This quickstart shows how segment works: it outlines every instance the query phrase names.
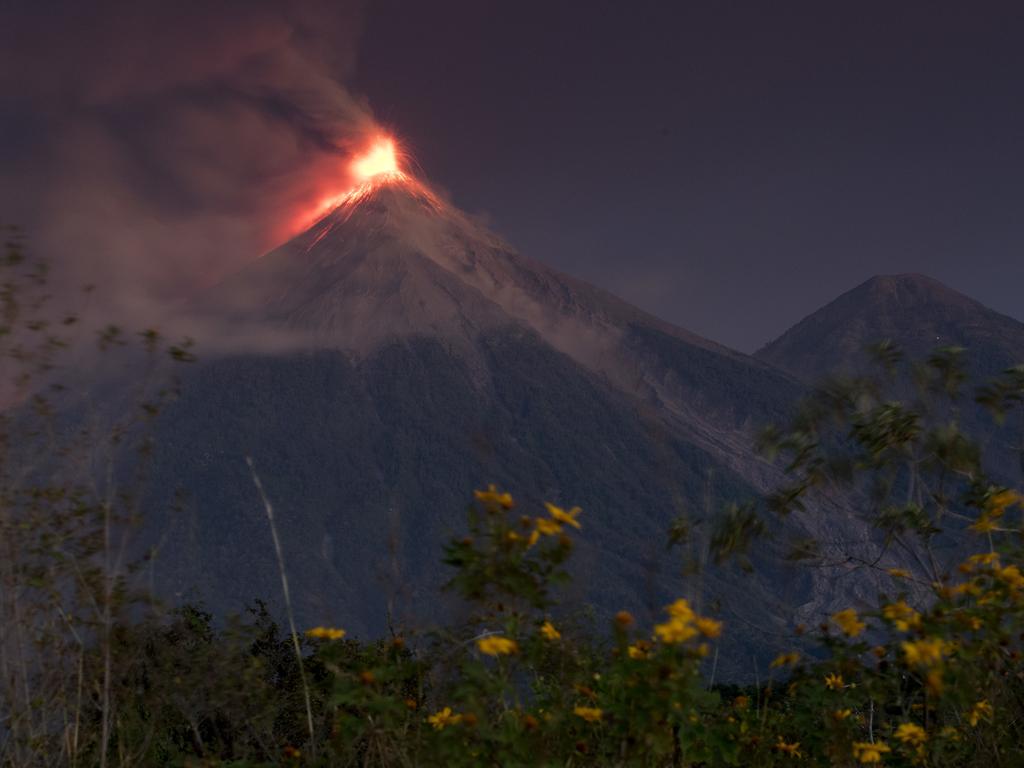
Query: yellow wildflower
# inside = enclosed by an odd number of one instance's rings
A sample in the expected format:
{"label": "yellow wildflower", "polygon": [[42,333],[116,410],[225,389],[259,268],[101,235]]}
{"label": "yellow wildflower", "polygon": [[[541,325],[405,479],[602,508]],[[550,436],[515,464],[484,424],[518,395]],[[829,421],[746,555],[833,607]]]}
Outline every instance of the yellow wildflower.
{"label": "yellow wildflower", "polygon": [[535,529],[531,533],[528,540],[527,548],[531,548],[536,544],[539,539],[540,535],[539,531]]}
{"label": "yellow wildflower", "polygon": [[720,636],[722,628],[722,622],[706,617],[696,617],[694,624],[699,632],[706,637],[714,639]]}
{"label": "yellow wildflower", "polygon": [[1000,515],[987,511],[982,513],[976,521],[967,528],[978,533],[989,533],[997,529],[996,521]]}
{"label": "yellow wildflower", "polygon": [[553,641],[561,638],[561,634],[553,625],[550,621],[545,621],[540,628],[540,632],[545,639]]}
{"label": "yellow wildflower", "polygon": [[693,622],[698,618],[690,606],[687,600],[681,598],[665,608],[670,617],[669,621],[655,626],[654,631],[657,638],[662,642],[671,644],[684,642],[696,636],[700,632]]}
{"label": "yellow wildflower", "polygon": [[891,752],[891,748],[882,742],[873,743],[867,742],[854,742],[852,746],[854,758],[863,764],[879,764],[882,760],[882,754]]}
{"label": "yellow wildflower", "polygon": [[536,518],[536,529],[539,533],[550,536],[556,535],[562,533],[562,526],[556,521],[546,518]]}
{"label": "yellow wildflower", "polygon": [[887,570],[888,575],[894,578],[902,578],[907,579],[912,578],[912,574],[908,571],[904,569],[898,568],[891,568]]}
{"label": "yellow wildflower", "polygon": [[791,757],[801,757],[800,746],[800,742],[787,743],[780,736],[774,748],[781,753],[786,754]]}
{"label": "yellow wildflower", "polygon": [[996,551],[995,552],[981,553],[970,556],[967,560],[958,567],[960,571],[966,573],[973,572],[979,566],[984,566],[999,567],[999,555]]}
{"label": "yellow wildflower", "polygon": [[906,662],[911,665],[925,667],[931,667],[940,664],[945,656],[949,655],[952,649],[952,645],[941,638],[925,638],[920,640],[903,642],[901,646],[904,652]]}
{"label": "yellow wildflower", "polygon": [[477,640],[477,646],[480,651],[486,655],[495,656],[513,654],[518,651],[518,646],[515,641],[507,638],[495,635],[491,635]]}
{"label": "yellow wildflower", "polygon": [[902,743],[914,746],[919,746],[925,743],[927,739],[927,734],[921,726],[913,723],[903,723],[899,725],[894,733],[894,737]]}
{"label": "yellow wildflower", "polygon": [[994,512],[1000,515],[1004,513],[1007,508],[1016,504],[1020,504],[1024,505],[1024,497],[1011,490],[1004,490],[994,495],[989,501],[989,509]]}
{"label": "yellow wildflower", "polygon": [[836,710],[831,713],[833,718],[837,721],[842,721],[848,718],[852,713],[852,709],[846,708],[847,709]]}
{"label": "yellow wildflower", "polygon": [[833,614],[831,618],[839,627],[843,633],[850,637],[857,637],[866,627],[866,623],[859,621],[857,613],[854,609],[850,608]]}
{"label": "yellow wildflower", "polygon": [[844,686],[844,682],[842,676],[838,674],[827,674],[824,679],[826,687],[830,690],[841,690]]}
{"label": "yellow wildflower", "polygon": [[1024,577],[1016,564],[995,569],[994,575],[1013,590],[1018,590],[1024,588]]}
{"label": "yellow wildflower", "polygon": [[576,706],[573,711],[575,715],[590,723],[600,722],[603,715],[603,710],[596,707]]}
{"label": "yellow wildflower", "polygon": [[976,727],[980,720],[990,720],[993,714],[994,710],[991,704],[986,700],[981,700],[974,705],[967,716],[967,720],[972,727]]}
{"label": "yellow wildflower", "polygon": [[567,511],[549,502],[544,503],[552,519],[580,530],[581,526],[577,519],[582,510],[578,507],[574,507]]}
{"label": "yellow wildflower", "polygon": [[340,640],[346,635],[346,631],[342,629],[319,626],[308,630],[304,633],[309,637],[317,639],[336,640]]}
{"label": "yellow wildflower", "polygon": [[948,592],[950,596],[954,596],[969,595],[975,597],[982,595],[982,590],[978,583],[972,580],[954,586],[949,589]]}
{"label": "yellow wildflower", "polygon": [[940,738],[947,739],[953,741],[960,741],[961,737],[959,731],[953,726],[944,726],[939,733]]}
{"label": "yellow wildflower", "polygon": [[655,625],[654,630],[656,636],[662,643],[674,644],[684,642],[692,638],[698,634],[698,630],[691,623],[681,619],[673,618],[665,623]]}
{"label": "yellow wildflower", "polygon": [[989,499],[985,508],[981,513],[977,521],[968,528],[980,533],[989,533],[997,528],[996,521],[1004,515],[1006,510],[1012,505],[1024,503],[1024,498],[1009,489],[994,494]]}
{"label": "yellow wildflower", "polygon": [[628,655],[630,659],[639,660],[648,658],[648,654],[647,650],[639,644],[630,645],[627,650]]}
{"label": "yellow wildflower", "polygon": [[892,622],[897,629],[902,632],[906,632],[912,629],[918,629],[921,625],[921,617],[919,613],[912,608],[904,601],[900,601],[886,605],[883,609],[883,617]]}
{"label": "yellow wildflower", "polygon": [[685,598],[681,598],[665,608],[666,612],[673,618],[683,620],[688,622],[693,620],[696,615]]}
{"label": "yellow wildflower", "polygon": [[506,509],[510,509],[514,506],[514,502],[510,493],[506,492],[499,492],[494,484],[490,484],[487,491],[482,491],[478,490],[474,491],[474,495],[477,500],[486,505],[490,505]]}
{"label": "yellow wildflower", "polygon": [[800,660],[800,654],[796,651],[792,652],[781,654],[774,659],[770,664],[770,668],[777,668],[785,666],[796,666]]}
{"label": "yellow wildflower", "polygon": [[453,725],[457,724],[463,720],[463,716],[459,714],[454,714],[451,708],[446,706],[442,710],[427,718],[427,722],[431,724],[434,729],[439,731],[444,729],[447,725]]}

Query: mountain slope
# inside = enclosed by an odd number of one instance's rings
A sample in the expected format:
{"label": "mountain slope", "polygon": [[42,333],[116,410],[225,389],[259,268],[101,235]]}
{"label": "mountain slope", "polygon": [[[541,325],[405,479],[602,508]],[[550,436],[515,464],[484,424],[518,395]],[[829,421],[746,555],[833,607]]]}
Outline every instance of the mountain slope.
{"label": "mountain slope", "polygon": [[924,275],[905,274],[874,277],[815,312],[755,353],[756,357],[807,382],[814,382],[830,374],[859,371],[867,361],[864,351],[867,346],[888,339],[893,341],[914,359],[922,359],[938,347],[959,346],[966,348],[967,359],[972,371],[982,376],[990,376],[1024,360],[1024,324],[1000,314]]}
{"label": "mountain slope", "polygon": [[[687,515],[700,542],[710,536],[709,512],[724,502],[751,499],[774,482],[777,472],[752,451],[752,427],[783,418],[803,388],[766,364],[669,325],[592,286],[528,260],[415,180],[375,184],[349,199],[308,230],[195,300],[187,319],[207,351],[183,379],[182,397],[160,416],[150,494],[153,503],[184,491],[182,513],[150,522],[149,541],[160,544],[155,577],[175,597],[199,596],[219,612],[239,609],[247,599],[279,595],[277,568],[263,511],[244,460],[251,455],[276,509],[296,608],[302,623],[336,622],[359,633],[378,634],[392,621],[430,622],[446,611],[433,597],[447,575],[439,560],[444,539],[460,530],[470,491],[492,481],[514,491],[528,513],[547,500],[584,507],[584,527],[576,557],[575,603],[594,606],[602,616],[625,607],[649,618],[676,595],[719,604],[732,624],[719,673],[749,676],[750,647],[768,654],[790,642],[787,628],[794,621],[817,622],[838,597],[827,576],[767,564],[755,579],[728,568],[715,568],[701,581],[683,578],[679,555],[666,550],[665,534],[674,519]],[[837,510],[793,516],[793,531],[818,536],[863,536],[855,521]]]}

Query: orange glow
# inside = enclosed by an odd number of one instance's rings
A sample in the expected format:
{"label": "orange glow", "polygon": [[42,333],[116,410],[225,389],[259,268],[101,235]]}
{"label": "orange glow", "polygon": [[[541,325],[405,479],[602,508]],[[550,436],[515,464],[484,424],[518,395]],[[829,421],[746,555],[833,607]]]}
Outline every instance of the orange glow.
{"label": "orange glow", "polygon": [[426,186],[402,170],[400,163],[403,156],[394,139],[384,134],[378,134],[372,139],[364,152],[353,157],[348,163],[345,171],[324,178],[318,201],[307,208],[292,221],[291,234],[297,234],[318,221],[335,209],[345,208],[349,213],[363,201],[385,186],[399,186],[433,207],[441,210],[443,204]]}
{"label": "orange glow", "polygon": [[404,177],[396,158],[394,141],[387,137],[380,137],[367,153],[354,159],[351,166],[352,173],[360,181],[367,181],[381,175]]}

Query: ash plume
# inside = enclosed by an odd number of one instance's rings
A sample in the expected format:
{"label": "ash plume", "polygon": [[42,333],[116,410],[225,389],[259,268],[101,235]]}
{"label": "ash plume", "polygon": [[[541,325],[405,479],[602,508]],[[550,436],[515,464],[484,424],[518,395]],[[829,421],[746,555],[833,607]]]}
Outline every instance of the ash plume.
{"label": "ash plume", "polygon": [[354,69],[362,15],[361,2],[233,0],[212,5],[144,0],[132,2],[49,2],[8,5],[0,31],[0,156],[5,180],[0,191],[0,220],[24,227],[31,248],[52,263],[66,289],[95,283],[103,314],[127,323],[143,323],[285,238],[295,215],[323,195],[323,185],[345,161],[351,144],[373,127],[369,106],[344,86]]}

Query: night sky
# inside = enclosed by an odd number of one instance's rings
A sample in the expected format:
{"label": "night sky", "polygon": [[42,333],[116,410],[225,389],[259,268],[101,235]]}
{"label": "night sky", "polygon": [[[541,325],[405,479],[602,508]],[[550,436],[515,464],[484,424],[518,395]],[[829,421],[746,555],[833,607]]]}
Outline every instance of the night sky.
{"label": "night sky", "polygon": [[423,3],[387,0],[363,4],[230,2],[188,12],[171,3],[8,3],[0,16],[0,159],[5,169],[0,198],[0,219],[23,224],[38,248],[91,274],[109,272],[122,305],[145,307],[151,297],[173,297],[247,260],[285,235],[292,213],[313,199],[373,120],[397,134],[427,177],[464,209],[485,215],[520,251],[617,293],[659,316],[744,351],[752,351],[819,306],[876,273],[925,272],[1007,314],[1024,320],[1024,3],[905,2]]}

